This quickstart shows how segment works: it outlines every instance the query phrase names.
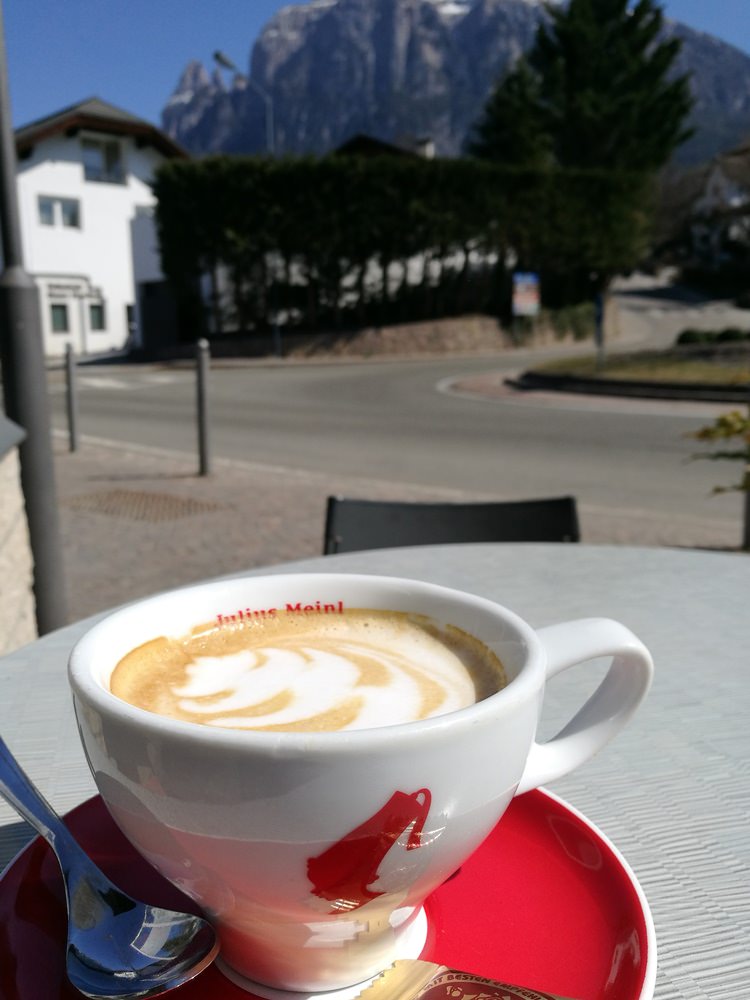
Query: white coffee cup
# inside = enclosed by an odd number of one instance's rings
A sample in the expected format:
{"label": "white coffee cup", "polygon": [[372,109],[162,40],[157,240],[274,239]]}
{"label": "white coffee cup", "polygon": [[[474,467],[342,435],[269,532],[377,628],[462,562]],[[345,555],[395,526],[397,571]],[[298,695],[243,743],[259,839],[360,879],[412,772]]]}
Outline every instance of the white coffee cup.
{"label": "white coffee cup", "polygon": [[[608,619],[585,619],[534,630],[514,613],[482,597],[421,582],[377,576],[304,574],[241,578],[204,584],[150,598],[118,611],[92,627],[71,653],[69,672],[81,737],[97,787],[111,814],[134,846],[164,875],[197,901],[219,929],[222,962],[238,976],[284,990],[325,991],[358,983],[384,969],[397,957],[417,957],[424,940],[423,900],[464,862],[495,826],[513,796],[561,776],[585,762],[625,725],[649,689],[654,666],[646,647],[624,626]],[[196,625],[245,607],[317,606],[341,601],[349,607],[410,611],[459,628],[481,639],[504,663],[509,683],[494,695],[458,711],[417,722],[361,730],[317,733],[225,730],[167,718],[130,705],[113,695],[107,686],[115,665],[131,649],[159,635],[185,636]],[[613,663],[594,694],[554,740],[535,743],[546,679],[575,664],[611,654]]]}

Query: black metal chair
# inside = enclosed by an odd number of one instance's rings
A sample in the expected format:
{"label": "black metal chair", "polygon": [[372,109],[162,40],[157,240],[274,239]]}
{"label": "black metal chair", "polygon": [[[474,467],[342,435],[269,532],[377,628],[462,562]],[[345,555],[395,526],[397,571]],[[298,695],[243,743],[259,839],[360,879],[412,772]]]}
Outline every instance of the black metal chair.
{"label": "black metal chair", "polygon": [[580,538],[576,501],[572,496],[514,501],[450,503],[383,501],[365,500],[328,496],[323,554],[402,546],[480,541],[509,542],[578,542]]}

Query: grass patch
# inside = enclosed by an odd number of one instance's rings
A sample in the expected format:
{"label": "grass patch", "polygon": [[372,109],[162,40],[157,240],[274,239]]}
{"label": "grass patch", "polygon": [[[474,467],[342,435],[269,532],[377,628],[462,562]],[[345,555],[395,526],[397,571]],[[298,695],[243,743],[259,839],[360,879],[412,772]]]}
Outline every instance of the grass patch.
{"label": "grass patch", "polygon": [[562,359],[536,366],[534,370],[551,374],[566,374],[579,377],[680,383],[697,382],[718,385],[735,385],[750,382],[750,359],[725,357],[713,359],[680,357],[673,352],[644,352],[609,356],[601,368],[597,368],[596,357],[592,355],[579,358]]}

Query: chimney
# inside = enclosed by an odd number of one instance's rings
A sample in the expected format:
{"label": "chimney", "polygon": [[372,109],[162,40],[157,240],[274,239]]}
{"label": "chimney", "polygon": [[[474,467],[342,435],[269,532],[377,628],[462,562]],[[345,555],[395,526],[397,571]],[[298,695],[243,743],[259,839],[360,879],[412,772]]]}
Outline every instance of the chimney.
{"label": "chimney", "polygon": [[435,142],[429,137],[421,137],[416,140],[415,145],[415,152],[420,156],[426,159],[433,159],[435,156]]}

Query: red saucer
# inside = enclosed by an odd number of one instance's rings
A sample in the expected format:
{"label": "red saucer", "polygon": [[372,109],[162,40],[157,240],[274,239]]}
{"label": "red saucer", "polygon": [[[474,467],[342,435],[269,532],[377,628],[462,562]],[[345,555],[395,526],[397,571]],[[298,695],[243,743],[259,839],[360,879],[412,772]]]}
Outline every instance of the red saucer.
{"label": "red saucer", "polygon": [[[652,1000],[656,961],[653,922],[644,894],[623,858],[606,838],[578,812],[546,791],[537,790],[516,798],[495,830],[459,873],[441,886],[426,903],[430,931],[422,957],[487,977],[538,988],[580,1000]],[[69,984],[64,973],[65,905],[58,865],[46,843],[38,838],[28,845],[0,877],[0,1000],[76,1000],[82,995]],[[154,904],[197,912],[194,905],[139,857],[114,824],[98,796],[70,812],[66,821],[85,849],[117,884]],[[229,983],[214,966],[174,994],[182,1000],[251,1000],[254,996]]]}

